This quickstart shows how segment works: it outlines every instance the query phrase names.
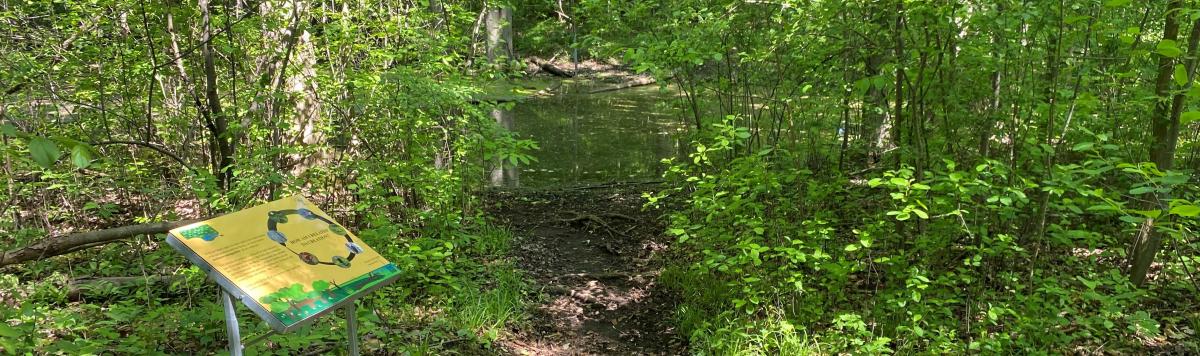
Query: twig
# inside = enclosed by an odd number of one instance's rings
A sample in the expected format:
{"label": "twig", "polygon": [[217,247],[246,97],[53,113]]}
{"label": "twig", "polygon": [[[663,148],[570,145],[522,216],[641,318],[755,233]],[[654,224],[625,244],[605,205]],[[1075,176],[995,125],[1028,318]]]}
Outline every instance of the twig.
{"label": "twig", "polygon": [[194,173],[198,173],[198,171],[186,163],[182,158],[162,147],[150,143],[137,141],[132,141],[114,140],[112,141],[106,141],[92,144],[90,145],[96,147],[119,144],[130,145],[143,147],[151,149],[163,154],[174,160],[189,170]]}

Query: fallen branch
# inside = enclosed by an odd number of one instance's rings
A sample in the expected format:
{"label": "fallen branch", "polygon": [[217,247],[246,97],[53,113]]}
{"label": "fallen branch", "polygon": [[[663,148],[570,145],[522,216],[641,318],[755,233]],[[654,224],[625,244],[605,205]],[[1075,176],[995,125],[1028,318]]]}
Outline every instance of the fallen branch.
{"label": "fallen branch", "polygon": [[[590,221],[604,228],[611,235],[619,235],[623,237],[629,237],[628,235],[612,227],[600,217],[592,214],[586,214],[574,213],[576,216],[572,218],[562,219],[558,219],[557,222],[568,223],[585,222]],[[634,221],[637,220],[621,214],[611,213],[603,214],[603,215],[610,216],[617,216]],[[611,250],[613,249],[607,246],[605,247]],[[609,251],[617,254],[615,251]]]}
{"label": "fallen branch", "polygon": [[80,246],[94,247],[136,236],[151,234],[165,233],[174,228],[197,222],[202,220],[182,220],[180,221],[150,223],[77,233],[61,236],[45,238],[31,245],[3,252],[0,256],[0,267],[46,258],[80,250]]}
{"label": "fallen branch", "polygon": [[560,68],[556,66],[550,62],[545,62],[534,60],[534,63],[536,63],[540,69],[544,71],[560,77],[571,78],[575,77],[575,73]]}
{"label": "fallen branch", "polygon": [[165,148],[151,143],[136,141],[126,141],[114,140],[112,141],[105,141],[91,144],[91,146],[96,147],[119,144],[137,146],[150,149],[160,153],[172,159],[190,171],[197,174],[199,173],[196,169],[191,166],[179,156],[171,152]]}
{"label": "fallen branch", "polygon": [[649,85],[658,83],[656,79],[652,77],[641,77],[626,82],[613,87],[603,88],[593,90],[588,93],[593,94],[620,90],[643,86]]}

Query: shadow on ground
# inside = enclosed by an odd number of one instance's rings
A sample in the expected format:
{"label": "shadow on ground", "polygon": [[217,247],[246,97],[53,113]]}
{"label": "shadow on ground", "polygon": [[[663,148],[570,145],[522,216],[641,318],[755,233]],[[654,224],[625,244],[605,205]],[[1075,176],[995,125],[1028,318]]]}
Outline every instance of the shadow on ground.
{"label": "shadow on ground", "polygon": [[548,190],[509,189],[492,191],[487,197],[491,215],[517,233],[519,241],[513,253],[519,267],[533,278],[542,292],[531,323],[500,341],[500,349],[507,353],[521,355],[674,355],[687,353],[683,338],[676,334],[670,319],[676,300],[656,283],[659,270],[654,258],[666,249],[658,212],[642,210],[641,192],[654,187],[642,184],[610,184]]}

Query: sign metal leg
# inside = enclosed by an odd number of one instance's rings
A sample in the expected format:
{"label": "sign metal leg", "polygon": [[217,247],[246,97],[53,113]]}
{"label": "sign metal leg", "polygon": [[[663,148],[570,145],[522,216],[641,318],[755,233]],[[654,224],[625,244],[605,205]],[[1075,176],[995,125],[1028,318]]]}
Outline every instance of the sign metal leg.
{"label": "sign metal leg", "polygon": [[352,301],[345,307],[347,327],[349,356],[359,356],[359,345],[356,312],[356,302]]}
{"label": "sign metal leg", "polygon": [[241,342],[240,331],[238,321],[236,315],[236,310],[231,295],[226,291],[222,289],[220,293],[222,302],[224,309],[225,322],[227,327],[228,346],[229,352],[231,356],[243,356],[243,348]]}

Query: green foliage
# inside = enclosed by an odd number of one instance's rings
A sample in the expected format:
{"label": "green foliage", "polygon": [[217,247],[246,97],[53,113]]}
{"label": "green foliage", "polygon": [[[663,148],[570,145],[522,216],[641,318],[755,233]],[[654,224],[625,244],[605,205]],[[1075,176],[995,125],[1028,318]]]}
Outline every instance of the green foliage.
{"label": "green foliage", "polygon": [[[367,350],[424,350],[432,353],[484,349],[523,317],[524,286],[514,268],[504,260],[510,233],[484,224],[474,193],[485,183],[480,178],[493,159],[519,163],[532,162],[537,143],[520,139],[487,116],[489,105],[476,103],[481,77],[513,74],[479,71],[471,31],[480,3],[444,2],[441,12],[422,11],[411,2],[313,4],[270,1],[250,5],[231,3],[142,3],[117,1],[52,3],[39,1],[0,4],[0,61],[6,64],[0,79],[0,201],[0,250],[20,249],[47,237],[105,228],[218,215],[290,194],[303,194],[314,199],[403,270],[402,281],[366,300],[361,317]],[[138,237],[0,270],[0,353],[212,353],[224,347],[224,330],[213,285],[155,236]],[[321,353],[320,346],[342,341],[341,321],[329,317],[297,333],[274,337],[251,351],[262,354]],[[92,289],[68,296],[69,281],[82,278],[180,274],[188,279],[167,286],[150,283]],[[330,289],[326,283],[288,287],[267,298],[273,311],[288,311],[293,303]],[[250,322],[244,334],[264,333],[266,325]]]}
{"label": "green foliage", "polygon": [[[107,351],[141,353],[155,350],[166,353],[189,350],[221,350],[225,345],[223,316],[215,288],[197,267],[184,269],[185,279],[165,285],[147,284],[87,291],[86,303],[68,300],[66,296],[68,277],[60,272],[32,281],[23,281],[14,275],[0,275],[0,301],[14,307],[0,310],[0,318],[9,322],[0,324],[0,347],[9,352],[37,351],[82,354]],[[412,251],[388,258],[406,262],[401,281],[360,301],[360,332],[366,340],[384,340],[383,345],[366,341],[367,350],[414,350],[427,347],[426,353],[446,352],[442,341],[467,339],[464,348],[486,350],[514,324],[526,319],[525,304],[530,292],[523,278],[505,258],[504,249],[513,235],[505,230],[487,225],[462,229],[445,244],[472,246],[451,252]],[[344,324],[337,317],[325,317],[315,325],[293,333],[269,337],[262,345],[248,345],[249,351],[261,354],[289,354],[313,349],[315,344],[344,342]],[[288,302],[310,298],[331,287],[326,281],[316,281],[310,286],[295,284],[267,297],[273,311],[285,311],[291,308]],[[239,308],[245,336],[262,333],[270,329],[244,308]],[[391,251],[396,244],[394,235],[386,239],[376,236],[369,242],[375,247]],[[171,251],[159,251],[145,258],[172,260]],[[443,311],[432,315],[421,312],[432,308]],[[127,267],[114,264],[110,269],[119,270]]]}
{"label": "green foliage", "polygon": [[[1118,148],[1106,142],[1108,135],[1096,135],[1097,144],[1079,144],[1075,149],[1089,155],[1077,163],[1056,165],[1050,178],[1041,181],[1020,175],[1001,162],[988,160],[963,171],[953,160],[919,178],[911,166],[888,171],[864,182],[818,176],[794,166],[795,154],[773,150],[718,160],[709,151],[727,151],[744,145],[735,129],[717,128],[710,138],[695,143],[689,161],[672,165],[666,176],[680,187],[647,196],[652,205],[679,198],[687,205],[671,215],[668,233],[678,238],[674,267],[663,273],[663,282],[684,296],[675,317],[697,351],[718,354],[838,353],[999,352],[1016,349],[1065,351],[1076,345],[1108,344],[1108,349],[1139,349],[1139,340],[1183,337],[1195,333],[1187,323],[1162,323],[1195,312],[1146,309],[1147,301],[1175,298],[1190,289],[1184,277],[1158,291],[1133,288],[1114,261],[1122,261],[1125,251],[1118,237],[1136,230],[1145,218],[1174,215],[1171,223],[1157,225],[1178,243],[1188,243],[1182,232],[1197,223],[1190,199],[1197,193],[1178,172],[1162,172],[1150,165],[1125,163]],[[1132,208],[1135,195],[1158,192],[1176,195],[1170,210],[1143,211]],[[1018,235],[1037,214],[1038,194],[1046,194],[1048,222],[1044,239]],[[1175,262],[1165,262],[1181,269],[1195,268]],[[1165,337],[1164,329],[1180,330]]]}

